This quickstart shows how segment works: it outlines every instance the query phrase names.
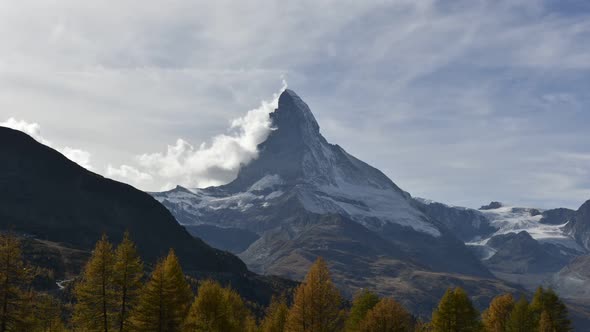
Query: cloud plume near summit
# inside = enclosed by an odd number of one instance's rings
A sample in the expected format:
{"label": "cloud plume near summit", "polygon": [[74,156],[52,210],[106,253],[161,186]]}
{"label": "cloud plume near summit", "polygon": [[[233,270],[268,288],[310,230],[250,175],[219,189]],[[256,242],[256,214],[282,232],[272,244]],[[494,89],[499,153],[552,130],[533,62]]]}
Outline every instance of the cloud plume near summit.
{"label": "cloud plume near summit", "polygon": [[90,165],[92,154],[88,151],[68,146],[63,147],[46,138],[41,132],[41,127],[39,123],[16,119],[12,117],[1,123],[0,125],[24,132],[43,144],[54,148],[81,166],[122,182],[128,183],[144,190],[164,190],[180,185],[191,188],[199,188],[223,184],[229,182],[235,178],[242,164],[247,164],[258,155],[257,146],[265,140],[272,129],[269,115],[278,107],[278,99],[280,95],[287,87],[287,83],[283,80],[281,89],[268,100],[262,100],[260,106],[247,112],[244,116],[233,119],[226,133],[216,135],[208,142],[203,142],[197,146],[182,138],[178,138],[173,144],[168,144],[165,151],[145,153],[134,157],[131,163],[117,166],[109,164],[105,167]]}
{"label": "cloud plume near summit", "polygon": [[160,190],[169,189],[177,185],[193,188],[201,188],[223,184],[233,180],[242,164],[247,164],[258,155],[257,146],[265,140],[272,129],[269,114],[278,107],[278,99],[280,95],[287,87],[285,80],[280,91],[274,94],[271,100],[263,100],[260,106],[247,112],[244,116],[232,120],[228,132],[216,136],[209,142],[203,142],[198,147],[179,137],[174,144],[168,145],[165,152],[146,153],[135,157],[135,165],[107,166],[106,176],[149,190]]}

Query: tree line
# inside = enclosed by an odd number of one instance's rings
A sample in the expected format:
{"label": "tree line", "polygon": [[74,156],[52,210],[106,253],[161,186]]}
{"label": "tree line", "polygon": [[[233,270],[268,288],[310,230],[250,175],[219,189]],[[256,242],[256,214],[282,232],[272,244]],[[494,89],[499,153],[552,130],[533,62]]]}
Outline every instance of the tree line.
{"label": "tree line", "polygon": [[6,234],[0,236],[0,332],[11,331],[53,332],[80,331],[213,332],[418,332],[422,331],[447,332],[559,332],[572,330],[566,306],[551,289],[538,288],[530,303],[523,295],[516,301],[511,294],[500,295],[492,300],[489,307],[481,314],[473,305],[467,293],[461,288],[449,288],[441,299],[429,322],[423,322],[416,318],[399,302],[392,298],[382,298],[367,290],[358,292],[349,306],[332,281],[326,262],[321,257],[312,265],[303,282],[293,291],[292,299],[288,300],[287,294],[273,297],[263,317],[256,317],[248,305],[235,290],[210,280],[201,281],[195,294],[173,250],[153,267],[148,277],[136,247],[127,233],[115,248],[105,235],[97,243],[91,256],[74,288],[74,300],[69,311],[62,302],[48,294],[36,292],[30,287],[35,270],[24,263],[18,239]]}

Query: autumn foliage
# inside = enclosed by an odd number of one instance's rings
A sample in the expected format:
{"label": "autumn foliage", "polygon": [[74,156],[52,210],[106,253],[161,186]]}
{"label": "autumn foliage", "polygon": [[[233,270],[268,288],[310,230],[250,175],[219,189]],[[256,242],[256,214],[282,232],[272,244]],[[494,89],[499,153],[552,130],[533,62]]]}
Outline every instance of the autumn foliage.
{"label": "autumn foliage", "polygon": [[342,302],[342,298],[336,287],[333,283],[326,263],[322,258],[318,258],[318,260],[313,264],[303,282],[295,291],[294,300],[287,318],[286,331],[291,332],[297,332],[316,331],[320,332],[339,331],[342,329],[343,321],[343,315],[341,314]]}
{"label": "autumn foliage", "polygon": [[12,235],[0,235],[0,332],[15,331],[51,332],[84,331],[211,332],[427,332],[566,332],[572,330],[566,306],[551,289],[538,288],[530,303],[524,295],[517,302],[511,294],[501,294],[494,298],[487,309],[480,314],[465,291],[460,288],[449,288],[433,311],[430,322],[424,322],[414,316],[394,297],[382,298],[368,290],[361,290],[354,297],[351,305],[342,297],[331,277],[327,262],[320,258],[312,265],[306,277],[292,293],[274,296],[265,312],[251,310],[255,307],[229,286],[223,286],[214,280],[200,280],[197,287],[192,288],[173,249],[147,272],[129,233],[125,235],[120,243],[115,247],[105,235],[97,242],[90,258],[73,288],[74,302],[68,303],[49,294],[32,290],[31,285],[35,269],[26,264],[22,257],[19,240]]}

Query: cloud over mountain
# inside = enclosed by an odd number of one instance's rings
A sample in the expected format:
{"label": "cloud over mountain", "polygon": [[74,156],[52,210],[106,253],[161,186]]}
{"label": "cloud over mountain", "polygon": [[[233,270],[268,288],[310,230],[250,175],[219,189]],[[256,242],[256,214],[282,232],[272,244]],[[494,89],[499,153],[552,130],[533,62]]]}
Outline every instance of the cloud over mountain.
{"label": "cloud over mountain", "polygon": [[272,129],[269,115],[278,105],[278,98],[281,92],[285,90],[287,86],[283,80],[283,88],[268,101],[263,100],[258,108],[248,111],[244,116],[232,120],[228,132],[213,137],[210,142],[203,142],[197,147],[180,138],[172,145],[168,145],[165,152],[146,153],[136,157],[137,165],[133,166],[126,165],[116,168],[109,165],[106,175],[117,179],[146,187],[163,183],[163,189],[168,189],[178,184],[190,187],[206,187],[226,183],[232,180],[236,176],[240,166],[248,163],[258,155],[257,146],[264,141]]}

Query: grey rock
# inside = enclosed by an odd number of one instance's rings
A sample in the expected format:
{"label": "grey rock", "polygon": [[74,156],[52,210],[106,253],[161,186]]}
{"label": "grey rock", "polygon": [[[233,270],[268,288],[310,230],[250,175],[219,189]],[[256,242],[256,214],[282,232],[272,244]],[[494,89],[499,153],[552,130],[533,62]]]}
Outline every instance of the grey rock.
{"label": "grey rock", "polygon": [[502,203],[496,201],[492,201],[490,204],[486,205],[480,207],[480,210],[491,210],[500,208],[503,206]]}
{"label": "grey rock", "polygon": [[588,250],[590,250],[590,200],[588,200],[576,211],[574,216],[572,220],[566,225],[565,224],[564,230],[567,232],[577,240],[579,244]]}

